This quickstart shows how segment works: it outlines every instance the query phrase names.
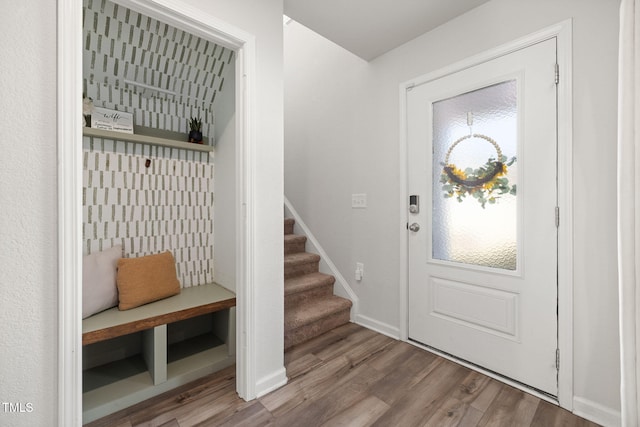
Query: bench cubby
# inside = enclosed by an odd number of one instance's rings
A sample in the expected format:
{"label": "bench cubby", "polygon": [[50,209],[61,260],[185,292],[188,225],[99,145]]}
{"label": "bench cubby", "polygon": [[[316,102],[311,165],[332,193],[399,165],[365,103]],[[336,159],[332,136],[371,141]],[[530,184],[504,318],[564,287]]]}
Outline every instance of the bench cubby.
{"label": "bench cubby", "polygon": [[87,423],[229,366],[235,363],[235,294],[219,285],[213,283],[181,289],[180,294],[126,311],[120,311],[117,307],[102,312],[83,320],[83,422]]}

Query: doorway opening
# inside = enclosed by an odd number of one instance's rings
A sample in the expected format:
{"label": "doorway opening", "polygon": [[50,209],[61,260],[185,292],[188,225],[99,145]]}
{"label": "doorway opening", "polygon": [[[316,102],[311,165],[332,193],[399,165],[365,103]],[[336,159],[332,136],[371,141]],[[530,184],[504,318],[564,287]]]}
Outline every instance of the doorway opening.
{"label": "doorway opening", "polygon": [[[187,39],[196,37],[220,47],[212,57],[236,67],[227,83],[227,91],[236,107],[227,112],[226,122],[217,133],[218,153],[230,167],[215,171],[231,177],[233,184],[221,191],[229,201],[230,210],[220,213],[220,220],[234,220],[233,226],[226,225],[226,239],[232,239],[232,248],[225,262],[228,267],[223,267],[215,279],[234,285],[237,296],[236,330],[237,344],[237,390],[240,396],[249,399],[255,397],[252,346],[246,344],[252,341],[251,319],[253,311],[251,301],[247,296],[252,294],[253,261],[248,255],[252,250],[253,211],[246,207],[252,205],[254,196],[249,161],[254,152],[253,130],[251,126],[251,95],[254,89],[253,61],[254,41],[252,36],[215,18],[181,6],[166,8],[153,2],[117,0],[117,8],[129,9],[147,17],[147,25],[153,21],[156,28],[146,28],[150,34],[135,33],[132,37],[147,37],[159,28],[175,27]],[[104,41],[98,37],[93,41],[84,38],[82,30],[83,0],[74,0],[60,5],[59,22],[59,109],[59,227],[60,231],[59,272],[59,332],[59,425],[80,425],[82,418],[82,402],[81,291],[81,261],[83,252],[83,192],[82,187],[83,151],[82,132],[83,118],[81,110],[83,49]],[[123,61],[117,65],[112,59],[133,54],[126,49],[105,60],[104,69],[125,65]],[[153,103],[153,89],[145,88],[151,95],[139,101],[148,105]],[[111,18],[104,16],[104,21],[98,20],[99,24],[110,25]],[[134,79],[134,83],[147,84],[142,80]],[[157,115],[148,122],[157,123]],[[216,72],[223,74],[219,63]]]}

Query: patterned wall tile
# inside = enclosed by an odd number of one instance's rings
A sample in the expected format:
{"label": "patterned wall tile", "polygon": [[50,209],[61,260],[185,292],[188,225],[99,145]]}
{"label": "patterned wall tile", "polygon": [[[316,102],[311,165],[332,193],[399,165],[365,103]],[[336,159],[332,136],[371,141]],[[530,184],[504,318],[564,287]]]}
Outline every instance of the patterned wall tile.
{"label": "patterned wall tile", "polygon": [[[83,155],[83,253],[88,254],[122,243],[126,257],[137,257],[169,250],[174,254],[179,279],[184,288],[214,281],[213,265],[214,165],[208,153],[195,152],[190,150],[167,148],[107,139],[85,137]],[[144,166],[149,159],[149,167]]]}
{"label": "patterned wall tile", "polygon": [[[187,133],[187,119],[192,116],[203,117],[203,135],[213,138],[214,115],[211,107],[217,95],[223,90],[225,73],[234,58],[233,51],[138,13],[107,0],[85,0],[83,10],[83,76],[83,92],[92,98],[97,106],[134,113],[134,125]],[[135,85],[126,82],[135,82],[141,85]]]}

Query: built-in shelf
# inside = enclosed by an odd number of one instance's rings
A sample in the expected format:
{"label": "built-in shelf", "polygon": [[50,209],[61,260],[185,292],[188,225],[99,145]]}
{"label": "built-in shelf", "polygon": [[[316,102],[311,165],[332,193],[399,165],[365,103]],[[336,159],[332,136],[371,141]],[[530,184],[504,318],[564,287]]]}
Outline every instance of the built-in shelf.
{"label": "built-in shelf", "polygon": [[144,144],[148,144],[158,146],[204,152],[213,152],[215,147],[208,145],[191,143],[182,141],[157,137],[138,134],[132,134],[121,132],[111,131],[87,127],[83,127],[83,136],[109,139],[125,141]]}
{"label": "built-in shelf", "polygon": [[[137,373],[132,371],[130,376],[126,376],[121,372],[115,376],[110,372],[104,372],[104,368],[96,368],[84,373],[84,381],[93,380],[99,383],[89,387],[90,389],[83,394],[83,423],[87,423],[150,398],[179,386],[235,364],[235,356],[229,356],[229,350],[227,344],[222,344],[166,364],[167,376],[166,381],[156,385],[148,371]],[[125,361],[114,364],[110,370],[116,371],[132,361]]]}
{"label": "built-in shelf", "polygon": [[235,360],[235,323],[231,317],[235,316],[235,294],[215,283],[211,283],[182,289],[179,294],[128,310],[121,311],[116,307],[83,319],[83,422],[87,423],[234,364]]}

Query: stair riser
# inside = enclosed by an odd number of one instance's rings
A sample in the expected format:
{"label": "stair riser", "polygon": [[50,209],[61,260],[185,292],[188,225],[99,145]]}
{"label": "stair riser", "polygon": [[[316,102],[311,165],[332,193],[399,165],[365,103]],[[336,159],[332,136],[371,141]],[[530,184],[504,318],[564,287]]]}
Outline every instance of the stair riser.
{"label": "stair riser", "polygon": [[339,326],[349,322],[350,320],[350,310],[346,309],[338,312],[314,322],[290,331],[285,331],[284,342],[285,350],[295,345],[309,340]]}
{"label": "stair riser", "polygon": [[284,305],[285,311],[294,309],[300,305],[311,300],[315,300],[320,299],[331,297],[333,294],[333,284],[328,284],[320,286],[302,292],[298,292],[290,295],[285,295]]}
{"label": "stair riser", "polygon": [[284,271],[284,278],[286,279],[307,274],[313,273],[319,271],[319,261],[314,262],[300,263],[293,263],[285,266]]}
{"label": "stair riser", "polygon": [[305,242],[303,241],[290,241],[292,242],[285,241],[284,248],[284,252],[285,256],[287,254],[303,252],[305,251]]}

